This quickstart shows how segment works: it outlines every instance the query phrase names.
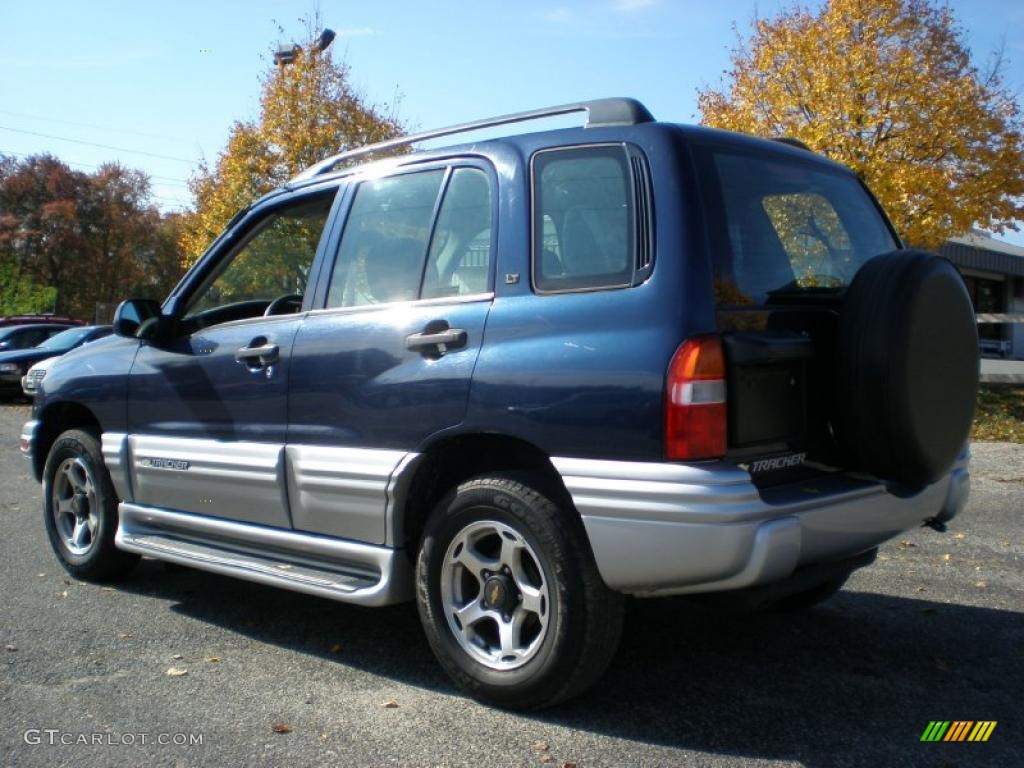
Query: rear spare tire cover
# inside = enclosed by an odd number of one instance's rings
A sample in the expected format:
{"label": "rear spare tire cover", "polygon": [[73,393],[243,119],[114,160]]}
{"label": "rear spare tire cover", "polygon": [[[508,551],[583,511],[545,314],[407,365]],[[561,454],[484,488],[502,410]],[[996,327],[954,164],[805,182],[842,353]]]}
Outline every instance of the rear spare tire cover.
{"label": "rear spare tire cover", "polygon": [[973,418],[979,375],[979,350],[974,312],[962,278],[950,261],[922,251],[900,250],[871,259],[860,269],[848,290],[840,315],[835,376],[835,434],[855,468],[885,479],[917,486],[934,482],[947,472],[966,443]]}

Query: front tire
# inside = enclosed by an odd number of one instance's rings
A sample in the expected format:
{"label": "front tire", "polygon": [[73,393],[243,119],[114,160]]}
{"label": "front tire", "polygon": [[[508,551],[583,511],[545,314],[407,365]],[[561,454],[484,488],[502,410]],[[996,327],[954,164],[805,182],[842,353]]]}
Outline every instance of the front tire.
{"label": "front tire", "polygon": [[124,576],[137,564],[139,556],[116,549],[114,541],[118,523],[117,505],[118,500],[108,473],[103,462],[99,441],[93,434],[80,430],[68,430],[61,434],[53,444],[48,455],[43,475],[44,519],[49,541],[62,566],[72,575],[83,580],[106,581]]}
{"label": "front tire", "polygon": [[443,499],[427,523],[417,562],[417,600],[421,620],[433,651],[449,675],[464,690],[481,701],[508,708],[537,709],[574,697],[598,680],[614,656],[622,632],[623,598],[606,587],[599,575],[582,526],[576,515],[560,509],[531,477],[506,474],[477,477],[462,484]]}

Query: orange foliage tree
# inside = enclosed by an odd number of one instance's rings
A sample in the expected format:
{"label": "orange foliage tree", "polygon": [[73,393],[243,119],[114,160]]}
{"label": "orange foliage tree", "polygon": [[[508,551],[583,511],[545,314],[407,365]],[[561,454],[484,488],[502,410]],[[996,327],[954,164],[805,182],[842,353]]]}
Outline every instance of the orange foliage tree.
{"label": "orange foliage tree", "polygon": [[769,20],[754,20],[749,38],[740,41],[722,87],[698,91],[703,124],[765,136],[791,136],[856,171],[876,194],[906,242],[931,248],[976,226],[1000,233],[1024,217],[1024,126],[1019,105],[1002,80],[1002,55],[995,55],[985,74],[972,62],[963,31],[948,7],[928,0],[828,0],[816,11],[798,5]]}
{"label": "orange foliage tree", "polygon": [[331,48],[321,51],[316,43],[323,30],[318,17],[306,23],[306,38],[290,63],[272,66],[261,78],[262,88],[258,118],[234,123],[226,146],[212,165],[203,161],[190,181],[196,209],[187,216],[181,241],[186,263],[197,258],[239,209],[282,184],[298,172],[329,155],[401,134],[401,127],[391,108],[369,104],[351,85],[349,66],[333,58]]}

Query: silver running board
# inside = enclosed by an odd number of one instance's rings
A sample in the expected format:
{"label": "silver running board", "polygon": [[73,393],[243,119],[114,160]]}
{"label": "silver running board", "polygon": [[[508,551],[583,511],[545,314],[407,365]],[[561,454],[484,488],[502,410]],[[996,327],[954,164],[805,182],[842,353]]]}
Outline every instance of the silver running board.
{"label": "silver running board", "polygon": [[412,599],[412,569],[405,552],[385,547],[187,513],[176,512],[124,502],[119,505],[120,520],[115,542],[120,549],[200,569],[341,601],[370,606],[387,605]]}

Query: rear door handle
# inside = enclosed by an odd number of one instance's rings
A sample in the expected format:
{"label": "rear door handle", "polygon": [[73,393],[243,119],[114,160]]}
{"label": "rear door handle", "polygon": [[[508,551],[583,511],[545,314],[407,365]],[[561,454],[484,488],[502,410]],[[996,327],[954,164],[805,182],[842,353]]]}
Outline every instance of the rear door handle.
{"label": "rear door handle", "polygon": [[465,346],[467,339],[467,332],[463,329],[448,328],[437,332],[411,334],[406,337],[406,348],[412,350],[424,350],[435,349],[442,355],[449,349]]}
{"label": "rear door handle", "polygon": [[271,343],[267,343],[260,346],[251,346],[238,349],[235,354],[235,360],[240,363],[243,363],[250,367],[260,367],[270,365],[276,362],[279,358],[279,349],[278,345]]}

